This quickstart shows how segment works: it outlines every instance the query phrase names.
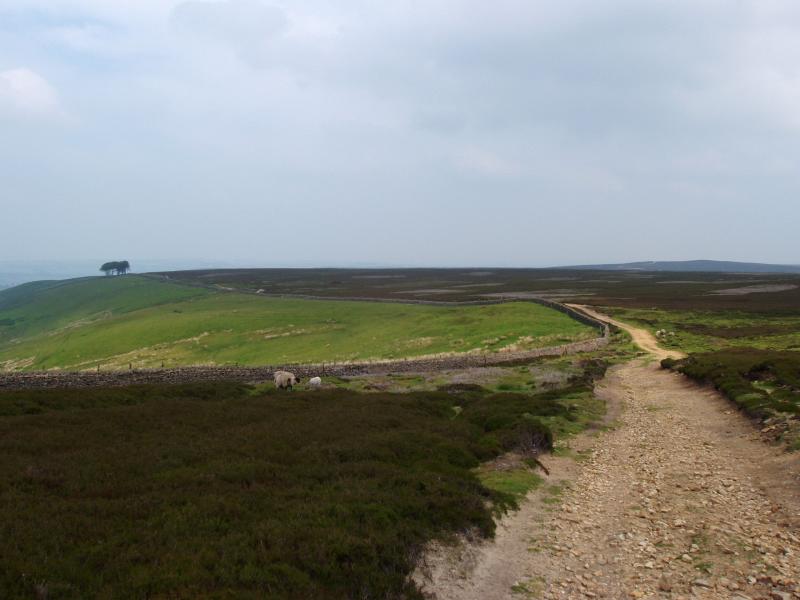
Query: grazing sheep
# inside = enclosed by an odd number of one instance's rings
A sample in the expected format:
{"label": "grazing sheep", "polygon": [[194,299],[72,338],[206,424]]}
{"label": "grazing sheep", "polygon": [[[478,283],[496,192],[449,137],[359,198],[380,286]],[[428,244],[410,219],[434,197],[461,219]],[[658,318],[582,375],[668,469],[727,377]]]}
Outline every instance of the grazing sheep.
{"label": "grazing sheep", "polygon": [[287,389],[291,390],[293,386],[298,384],[301,381],[293,373],[285,371],[276,371],[274,374],[274,382],[277,389]]}
{"label": "grazing sheep", "polygon": [[320,377],[316,376],[309,379],[308,384],[311,387],[320,387],[322,383],[322,381]]}

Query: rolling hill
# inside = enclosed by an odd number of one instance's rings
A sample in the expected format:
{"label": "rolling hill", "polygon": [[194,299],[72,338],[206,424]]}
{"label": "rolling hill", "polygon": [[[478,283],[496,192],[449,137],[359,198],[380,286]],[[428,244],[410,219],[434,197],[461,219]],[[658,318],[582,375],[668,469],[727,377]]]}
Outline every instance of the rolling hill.
{"label": "rolling hill", "polygon": [[249,365],[392,358],[474,350],[495,351],[512,345],[520,350],[593,337],[595,331],[556,311],[529,302],[484,306],[449,307],[371,302],[306,300],[260,297],[256,295],[173,283],[150,277],[130,275],[110,278],[96,277],[54,282],[34,282],[0,292],[0,369],[9,370],[109,368],[203,365]]}

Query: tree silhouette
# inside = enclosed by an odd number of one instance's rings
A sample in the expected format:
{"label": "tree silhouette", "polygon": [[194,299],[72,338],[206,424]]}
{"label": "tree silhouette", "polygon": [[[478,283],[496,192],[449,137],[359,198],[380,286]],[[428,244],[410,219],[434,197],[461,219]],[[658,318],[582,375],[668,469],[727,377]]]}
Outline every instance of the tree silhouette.
{"label": "tree silhouette", "polygon": [[126,261],[113,261],[107,262],[102,264],[99,270],[103,272],[107,276],[112,274],[117,275],[124,275],[131,269],[129,261],[125,260]]}

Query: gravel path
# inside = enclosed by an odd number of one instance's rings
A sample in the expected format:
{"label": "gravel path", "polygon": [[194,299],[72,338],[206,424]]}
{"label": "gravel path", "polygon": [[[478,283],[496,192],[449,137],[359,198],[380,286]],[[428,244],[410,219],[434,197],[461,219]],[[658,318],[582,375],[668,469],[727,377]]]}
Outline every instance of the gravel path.
{"label": "gravel path", "polygon": [[656,364],[636,361],[612,369],[598,391],[615,413],[610,430],[578,437],[570,446],[589,455],[585,463],[563,458],[546,460],[552,472],[547,482],[570,485],[557,504],[547,504],[545,490],[533,494],[523,508],[500,523],[496,541],[467,549],[433,552],[428,562],[427,590],[437,599],[486,600],[505,598],[641,598],[800,599],[800,458],[764,444],[750,422],[732,409],[732,405],[713,391],[697,387],[678,374],[659,369]]}
{"label": "gravel path", "polygon": [[658,360],[669,358],[679,359],[685,357],[685,354],[676,350],[669,350],[661,348],[655,336],[645,329],[637,328],[625,323],[612,318],[586,305],[570,304],[566,304],[565,306],[575,309],[588,315],[600,321],[609,323],[626,331],[632,338],[635,344]]}

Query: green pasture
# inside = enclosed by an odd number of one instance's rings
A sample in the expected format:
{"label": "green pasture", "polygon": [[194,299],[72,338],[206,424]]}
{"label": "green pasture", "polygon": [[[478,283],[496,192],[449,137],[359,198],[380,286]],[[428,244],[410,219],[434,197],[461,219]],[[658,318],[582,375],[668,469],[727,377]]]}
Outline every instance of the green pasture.
{"label": "green pasture", "polygon": [[660,329],[675,333],[660,340],[661,345],[668,348],[676,348],[688,353],[713,351],[729,348],[743,347],[773,350],[800,350],[800,314],[782,313],[763,313],[736,311],[716,311],[610,308],[606,311],[621,320],[644,328],[654,333]]}
{"label": "green pasture", "polygon": [[531,303],[457,307],[361,302],[279,299],[179,285],[139,276],[32,283],[0,293],[0,369],[35,370],[45,368],[88,369],[96,367],[113,368],[195,365],[246,365],[395,358],[459,352],[534,348],[594,337],[596,331],[556,311]]}

